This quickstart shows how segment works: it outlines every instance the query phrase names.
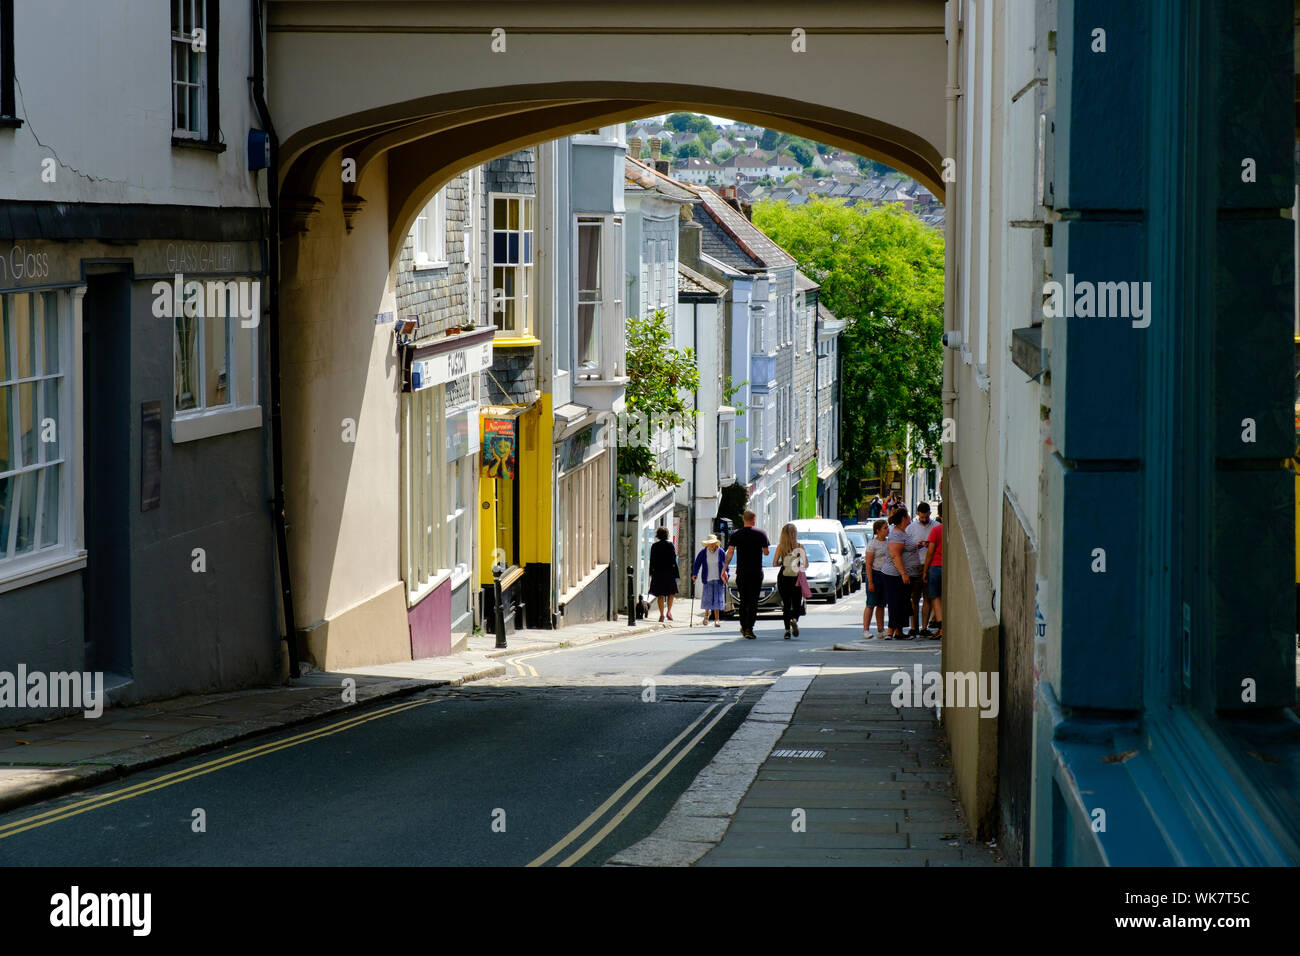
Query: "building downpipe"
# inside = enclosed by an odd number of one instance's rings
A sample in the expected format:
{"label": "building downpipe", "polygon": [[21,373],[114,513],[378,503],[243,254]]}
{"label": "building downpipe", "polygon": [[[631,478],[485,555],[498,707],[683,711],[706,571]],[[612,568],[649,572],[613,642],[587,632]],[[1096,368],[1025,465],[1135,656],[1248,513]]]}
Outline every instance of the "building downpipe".
{"label": "building downpipe", "polygon": [[272,471],[272,518],[274,527],[284,633],[289,669],[286,680],[298,676],[299,663],[287,541],[285,506],[281,410],[280,343],[279,335],[280,241],[278,186],[279,145],[265,96],[265,19],[264,0],[251,0],[253,19],[253,60],[252,97],[261,123],[270,143],[270,163],[267,172],[270,230],[267,254],[269,293],[268,337],[269,341],[269,386]]}

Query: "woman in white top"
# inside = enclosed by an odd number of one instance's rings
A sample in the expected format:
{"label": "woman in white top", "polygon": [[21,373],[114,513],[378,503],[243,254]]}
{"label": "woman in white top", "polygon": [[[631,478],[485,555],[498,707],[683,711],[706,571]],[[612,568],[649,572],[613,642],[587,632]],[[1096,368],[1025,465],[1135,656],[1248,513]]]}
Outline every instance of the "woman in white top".
{"label": "woman in white top", "polygon": [[790,639],[792,634],[798,636],[797,618],[804,613],[803,594],[798,582],[798,574],[807,569],[809,563],[805,549],[797,542],[797,528],[793,523],[787,523],[782,527],[773,561],[774,566],[780,567],[777,576],[777,587],[782,600],[785,639]]}
{"label": "woman in white top", "polygon": [[882,576],[882,569],[889,560],[888,546],[886,540],[888,525],[884,519],[876,519],[873,523],[873,537],[867,542],[866,549],[868,553],[865,564],[867,583],[867,591],[863,617],[863,640],[873,639],[870,629],[871,618],[874,610],[877,624],[877,633],[883,635],[885,631],[885,607],[886,603],[885,586]]}

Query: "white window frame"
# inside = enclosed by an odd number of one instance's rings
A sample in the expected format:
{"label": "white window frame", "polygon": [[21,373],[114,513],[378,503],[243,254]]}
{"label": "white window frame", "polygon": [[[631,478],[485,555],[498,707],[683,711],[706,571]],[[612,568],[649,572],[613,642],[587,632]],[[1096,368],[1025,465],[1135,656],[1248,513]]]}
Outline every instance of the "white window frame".
{"label": "white window frame", "polygon": [[765,395],[757,394],[754,401],[750,406],[750,418],[752,434],[749,436],[751,452],[754,456],[756,461],[762,461],[767,459],[765,420],[766,414]]}
{"label": "white window frame", "polygon": [[[175,138],[201,140],[209,139],[208,94],[208,58],[206,50],[199,52],[193,49],[194,29],[207,30],[206,13],[206,0],[171,0],[171,20],[170,35],[172,106],[172,134]],[[188,110],[190,90],[197,90],[197,115],[187,115],[185,125],[177,125],[178,113],[178,96],[183,90]],[[189,13],[191,29],[186,32],[184,25],[184,13]],[[183,63],[185,77],[178,76],[178,67]],[[181,24],[176,23],[176,14],[181,12]]]}
{"label": "white window frame", "polygon": [[[449,577],[456,588],[470,576],[475,523],[478,514],[475,479],[478,472],[478,455],[476,451],[448,462],[447,457],[447,424],[449,411],[454,414],[474,404],[446,408],[445,387],[432,387],[402,394],[401,407],[401,547],[403,579],[406,585],[408,608],[418,604]],[[457,508],[452,506],[453,481],[459,483]],[[457,544],[461,544],[463,560],[457,561]]]}
{"label": "white window frame", "polygon": [[732,484],[736,479],[735,428],[735,415],[733,411],[719,413],[717,430],[718,438],[717,484],[722,485]]}
{"label": "white window frame", "polygon": [[[227,315],[212,317],[227,320],[227,392],[231,400],[226,404],[210,406],[198,404],[193,408],[177,409],[177,389],[181,368],[176,324],[189,307],[190,299],[174,305],[172,324],[173,366],[171,431],[173,444],[191,441],[263,426],[263,418],[259,398],[259,325],[246,329],[237,310],[229,309],[229,296],[213,296],[214,301],[220,301]],[[183,316],[196,323],[197,345],[195,357],[199,400],[206,401],[206,331],[209,282],[236,283],[258,283],[257,294],[262,295],[261,280],[248,277],[217,276],[198,280],[203,287],[203,303],[194,316]],[[263,309],[260,300],[256,307]]]}
{"label": "white window frame", "polygon": [[[13,483],[7,508],[12,515],[4,541],[0,542],[0,594],[85,566],[83,521],[81,331],[81,304],[85,286],[74,289],[29,289],[0,295],[0,348],[7,348],[1,385],[9,400],[2,410],[10,417],[4,430],[10,446],[1,479],[23,478]],[[45,373],[45,321],[35,325],[36,359],[30,375],[18,376],[16,323],[5,318],[17,296],[38,295],[44,320],[46,306],[53,305],[58,336],[58,372]],[[16,547],[22,487],[29,480],[37,481],[32,550],[19,556],[8,557]],[[19,385],[35,384],[35,407],[32,411],[36,461],[22,463],[20,433],[15,424],[20,417]],[[35,476],[53,467],[59,468],[57,527],[57,543],[42,547],[47,483]],[[45,418],[54,418],[59,455],[45,460],[49,443],[41,441]],[[59,380],[57,409],[46,409],[46,389],[40,382]]]}
{"label": "white window frame", "polygon": [[[610,251],[607,244],[609,230],[605,218],[593,216],[576,216],[574,220],[573,237],[574,246],[572,255],[575,311],[573,320],[574,362],[573,367],[580,378],[600,378],[605,363],[603,353],[604,347],[602,331],[609,295],[609,265]],[[598,260],[595,265],[596,289],[582,288],[583,276],[582,259],[584,246],[580,239],[583,231],[596,229],[595,252]],[[594,355],[594,364],[584,365],[582,359],[583,347],[580,319],[582,306],[590,306],[592,315],[591,344],[590,350]]]}
{"label": "white window frame", "polygon": [[433,269],[447,266],[446,195],[446,185],[434,195],[417,216],[416,221],[412,228],[413,250],[413,265],[415,270]]}
{"label": "white window frame", "polygon": [[[536,302],[536,247],[537,229],[535,196],[519,193],[493,192],[488,195],[487,218],[490,302],[490,317],[500,332],[498,339],[523,338],[533,336]],[[516,293],[507,300],[516,302],[516,320],[513,327],[507,327],[504,316],[504,291],[495,286],[496,268],[516,270],[515,287]],[[519,235],[519,263],[498,262],[496,256],[496,238],[499,233]],[[496,229],[496,205],[498,201],[519,201],[518,229],[508,228]],[[496,318],[500,312],[502,317],[499,325]],[[526,237],[529,233],[533,239],[530,244]]]}

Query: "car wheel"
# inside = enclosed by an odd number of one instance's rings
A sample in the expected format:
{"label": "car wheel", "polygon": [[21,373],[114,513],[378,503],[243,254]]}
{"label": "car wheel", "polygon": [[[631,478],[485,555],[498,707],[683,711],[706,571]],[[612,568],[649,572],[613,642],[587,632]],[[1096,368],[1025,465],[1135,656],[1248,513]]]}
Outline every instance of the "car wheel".
{"label": "car wheel", "polygon": [[834,590],[828,595],[827,602],[829,604],[835,604],[838,598],[838,589]]}

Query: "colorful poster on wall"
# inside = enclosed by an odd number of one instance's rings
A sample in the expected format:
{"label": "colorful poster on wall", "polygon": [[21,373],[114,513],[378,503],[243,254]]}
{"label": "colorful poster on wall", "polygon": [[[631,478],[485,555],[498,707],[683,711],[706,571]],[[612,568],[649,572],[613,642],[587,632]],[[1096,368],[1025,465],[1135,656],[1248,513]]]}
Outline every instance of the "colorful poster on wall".
{"label": "colorful poster on wall", "polygon": [[482,423],[483,427],[482,465],[484,477],[514,479],[516,474],[517,462],[517,436],[515,419],[484,418]]}

